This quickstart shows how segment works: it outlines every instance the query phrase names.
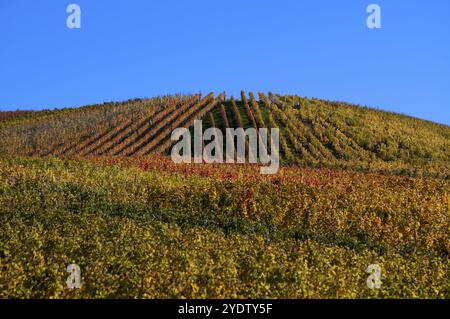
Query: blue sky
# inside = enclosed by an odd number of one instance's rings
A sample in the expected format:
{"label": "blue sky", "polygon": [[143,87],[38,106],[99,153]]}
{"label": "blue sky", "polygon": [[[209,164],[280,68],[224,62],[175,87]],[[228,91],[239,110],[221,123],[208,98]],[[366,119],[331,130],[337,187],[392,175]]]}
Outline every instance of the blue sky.
{"label": "blue sky", "polygon": [[[302,95],[350,102],[402,113],[450,125],[450,1],[362,0],[213,0],[130,0],[126,1],[88,0],[53,0],[0,0],[0,110],[57,108],[172,93],[221,92],[237,95],[240,89]],[[372,31],[366,27],[366,7],[372,3],[380,4],[382,11],[382,29]],[[68,29],[66,8],[71,2],[81,6],[81,30]]]}

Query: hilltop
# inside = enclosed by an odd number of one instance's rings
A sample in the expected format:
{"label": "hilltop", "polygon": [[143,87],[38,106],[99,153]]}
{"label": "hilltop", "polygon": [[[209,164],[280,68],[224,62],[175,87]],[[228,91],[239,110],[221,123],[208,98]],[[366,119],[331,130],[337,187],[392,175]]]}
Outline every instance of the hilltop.
{"label": "hilltop", "polygon": [[445,177],[450,176],[450,127],[406,116],[338,102],[294,96],[286,96],[270,93],[266,95],[241,92],[239,99],[227,98],[222,94],[216,97],[211,93],[203,97],[199,94],[191,95],[162,96],[149,99],[135,99],[119,103],[108,103],[78,108],[36,112],[0,112],[0,153],[41,157],[45,156],[68,157],[145,157],[155,154],[168,154],[173,143],[170,139],[171,133],[176,127],[191,127],[195,119],[202,119],[204,128],[217,127],[223,130],[228,127],[280,128],[281,161],[283,165],[353,169],[367,171],[387,171],[401,174],[418,175],[422,174]]}

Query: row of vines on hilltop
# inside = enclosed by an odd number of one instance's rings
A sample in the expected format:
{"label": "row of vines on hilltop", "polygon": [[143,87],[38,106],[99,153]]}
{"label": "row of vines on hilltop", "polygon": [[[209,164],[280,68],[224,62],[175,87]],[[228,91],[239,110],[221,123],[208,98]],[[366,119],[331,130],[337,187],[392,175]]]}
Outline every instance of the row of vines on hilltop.
{"label": "row of vines on hilltop", "polygon": [[151,152],[162,153],[166,151],[168,147],[172,144],[170,137],[172,132],[177,128],[181,127],[185,127],[189,128],[193,123],[194,119],[201,118],[209,112],[219,101],[219,99],[215,99],[214,94],[211,93],[207,96],[190,107],[188,108],[177,117],[172,120],[166,124],[164,126],[156,138],[142,148],[136,155],[146,155]]}
{"label": "row of vines on hilltop", "polygon": [[185,100],[179,101],[175,101],[162,111],[145,121],[143,121],[141,125],[135,129],[130,131],[127,135],[121,138],[117,143],[113,143],[105,152],[111,152],[115,155],[131,155],[138,151],[149,141],[156,136],[157,132],[166,125],[171,118],[175,118],[185,108],[199,99],[199,96],[193,96]]}
{"label": "row of vines on hilltop", "polygon": [[172,100],[183,98],[179,96],[163,96],[150,99],[136,99],[121,103],[108,103],[75,109],[66,109],[53,111],[35,112],[24,120],[18,121],[12,125],[0,126],[0,151],[11,154],[44,156],[49,155],[77,154],[76,148],[90,143],[93,138],[102,136],[128,120],[137,120],[150,109],[157,109],[166,105]]}
{"label": "row of vines on hilltop", "polygon": [[[419,120],[404,116],[351,105],[344,103],[312,99],[296,96],[258,93],[258,99],[250,92],[241,91],[240,100],[236,100],[231,96],[228,101],[223,93],[216,99],[212,93],[203,98],[199,95],[187,95],[163,96],[150,99],[137,99],[119,103],[108,103],[80,108],[38,112],[0,112],[0,154],[70,157],[75,156],[146,156],[156,153],[166,154],[172,144],[170,137],[172,130],[178,127],[192,127],[194,119],[203,119],[222,128],[279,128],[282,163],[305,166],[395,171],[400,174],[416,175],[420,174],[449,177],[450,139],[450,127]],[[245,148],[248,152],[248,141]]]}

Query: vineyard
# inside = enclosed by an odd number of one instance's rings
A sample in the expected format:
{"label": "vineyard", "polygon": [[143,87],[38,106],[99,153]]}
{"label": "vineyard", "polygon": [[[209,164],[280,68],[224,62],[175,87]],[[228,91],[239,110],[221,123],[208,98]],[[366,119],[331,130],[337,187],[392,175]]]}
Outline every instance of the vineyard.
{"label": "vineyard", "polygon": [[154,154],[169,154],[172,145],[171,132],[178,127],[191,127],[195,119],[203,119],[205,131],[208,127],[229,128],[280,128],[281,133],[280,142],[282,163],[286,165],[352,169],[366,171],[386,171],[412,175],[425,174],[447,178],[450,174],[448,160],[450,156],[450,127],[404,116],[341,103],[299,97],[258,93],[258,100],[252,92],[247,95],[242,91],[240,100],[226,98],[224,93],[215,98],[212,93],[204,97],[200,95],[184,96],[166,96],[149,99],[132,100],[122,103],[110,103],[74,109],[18,114],[14,116],[14,112],[7,112],[0,117],[0,141],[0,153],[33,156],[84,157],[100,156],[145,157]]}
{"label": "vineyard", "polygon": [[[176,165],[164,158],[155,157],[144,160],[129,158],[78,160],[3,158],[0,163],[0,214],[2,221],[0,236],[0,297],[37,298],[346,298],[448,298],[450,294],[449,278],[450,270],[450,243],[448,235],[450,207],[449,182],[442,179],[396,176],[318,169],[283,168],[277,176],[261,176],[256,169],[223,165]],[[65,287],[66,267],[74,262],[82,268],[83,287],[72,292]],[[366,287],[367,265],[378,263],[383,268],[382,289],[372,291]]]}
{"label": "vineyard", "polygon": [[[405,116],[339,102],[265,93],[242,92],[239,97],[209,94],[165,96],[42,112],[0,112],[0,298],[450,298],[450,127]],[[260,176],[258,165],[174,164],[168,156],[172,147],[171,132],[178,127],[192,128],[195,119],[203,119],[203,128],[279,128],[282,166],[277,175]],[[66,285],[66,267],[71,264],[80,265],[82,277],[82,289],[69,290]],[[368,289],[366,268],[372,264],[381,265],[381,289]]]}

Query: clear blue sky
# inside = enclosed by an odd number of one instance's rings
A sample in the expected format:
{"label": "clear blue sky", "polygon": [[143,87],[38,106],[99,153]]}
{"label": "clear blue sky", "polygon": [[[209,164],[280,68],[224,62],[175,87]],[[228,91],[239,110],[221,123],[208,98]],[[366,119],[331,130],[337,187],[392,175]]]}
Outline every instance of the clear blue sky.
{"label": "clear blue sky", "polygon": [[[57,108],[171,93],[216,92],[226,91],[236,96],[241,89],[295,94],[356,103],[407,114],[450,125],[450,0],[368,0],[275,0],[120,0],[57,0],[0,0],[0,110]],[[382,30],[371,30],[366,27],[366,7],[372,2],[382,7]],[[72,31],[66,27],[66,8],[71,2],[81,6],[82,29]]]}

